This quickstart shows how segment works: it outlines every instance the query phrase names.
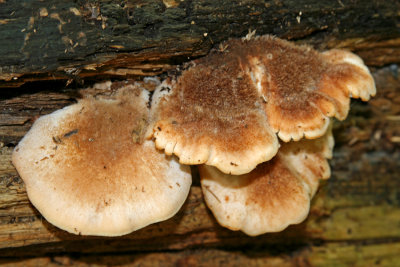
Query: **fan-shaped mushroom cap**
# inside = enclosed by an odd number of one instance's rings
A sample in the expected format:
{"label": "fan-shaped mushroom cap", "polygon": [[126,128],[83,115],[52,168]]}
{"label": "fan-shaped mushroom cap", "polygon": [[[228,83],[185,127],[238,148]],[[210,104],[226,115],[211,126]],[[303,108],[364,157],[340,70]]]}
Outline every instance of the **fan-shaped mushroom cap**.
{"label": "fan-shaped mushroom cap", "polygon": [[299,177],[308,184],[311,196],[314,196],[318,188],[320,179],[328,179],[331,175],[329,163],[326,160],[332,158],[332,152],[334,144],[334,140],[330,126],[326,134],[322,137],[312,140],[305,139],[295,142],[290,142],[283,144],[279,152],[280,156],[293,171],[296,172],[298,177]]}
{"label": "fan-shaped mushroom cap", "polygon": [[154,92],[152,105],[154,125],[154,137],[157,148],[164,149],[166,154],[176,154],[182,164],[206,164],[215,166],[225,173],[240,174],[246,173],[254,169],[256,165],[272,158],[277,152],[279,145],[277,138],[267,123],[267,118],[259,100],[259,95],[251,81],[251,77],[240,67],[241,61],[236,55],[230,55],[217,54],[197,61],[195,65],[184,71],[177,80],[166,81]]}
{"label": "fan-shaped mushroom cap", "polygon": [[336,110],[335,117],[341,120],[345,119],[349,110],[349,97],[356,98],[360,98],[364,101],[368,101],[370,97],[376,95],[376,87],[372,76],[360,57],[348,51],[334,49],[322,53],[322,57],[329,63],[329,69],[323,76],[320,81],[319,86],[321,92],[330,97],[335,105]]}
{"label": "fan-shaped mushroom cap", "polygon": [[328,135],[315,140],[304,140],[300,142],[284,143],[275,157],[271,160],[258,165],[254,171],[244,175],[236,176],[225,174],[210,166],[203,165],[199,167],[202,188],[205,200],[207,204],[220,224],[232,230],[240,230],[249,235],[259,235],[264,233],[281,231],[289,225],[302,222],[306,217],[309,211],[310,201],[318,186],[318,179],[328,178],[329,173],[329,166],[325,158],[330,155],[332,148],[332,135]]}
{"label": "fan-shaped mushroom cap", "polygon": [[60,228],[75,234],[111,236],[123,235],[152,223],[167,219],[174,215],[183,204],[188,194],[191,183],[190,170],[188,166],[181,166],[175,159],[157,151],[152,141],[143,141],[143,135],[146,129],[149,112],[147,107],[148,93],[134,85],[130,85],[112,97],[102,98],[86,98],[75,104],[38,119],[16,148],[12,157],[13,162],[25,183],[30,200],[48,221]]}
{"label": "fan-shaped mushroom cap", "polygon": [[371,74],[358,56],[346,51],[334,50],[320,53],[308,46],[300,46],[269,36],[263,36],[245,41],[238,39],[229,40],[223,45],[224,51],[214,50],[206,57],[196,60],[176,79],[166,81],[156,90],[153,100],[153,117],[154,135],[157,148],[164,149],[166,154],[176,154],[182,164],[205,164],[215,166],[225,173],[239,175],[249,172],[258,164],[268,160],[277,153],[278,143],[272,132],[276,133],[284,142],[297,141],[303,138],[314,139],[323,136],[328,128],[331,116],[342,120],[346,117],[349,109],[350,97],[360,98],[367,101],[375,92],[375,85]]}
{"label": "fan-shaped mushroom cap", "polygon": [[308,46],[297,46],[292,43],[268,36],[262,36],[246,43],[236,40],[226,42],[231,48],[231,53],[237,53],[247,54],[249,70],[257,87],[265,102],[265,109],[269,123],[273,129],[283,141],[287,142],[291,140],[297,141],[304,137],[313,139],[322,136],[326,131],[329,124],[329,117],[335,117],[341,120],[346,117],[349,109],[350,97],[357,98],[367,101],[376,91],[374,81],[368,69],[359,57],[347,51],[335,50],[320,53]]}

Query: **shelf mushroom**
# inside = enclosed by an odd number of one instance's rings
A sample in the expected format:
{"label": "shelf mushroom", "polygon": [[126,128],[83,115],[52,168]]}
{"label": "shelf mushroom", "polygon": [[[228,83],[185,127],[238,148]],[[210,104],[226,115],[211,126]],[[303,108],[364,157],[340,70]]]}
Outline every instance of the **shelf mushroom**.
{"label": "shelf mushroom", "polygon": [[351,52],[336,49],[320,53],[308,46],[299,46],[283,40],[269,36],[263,36],[245,44],[237,40],[231,40],[232,53],[247,51],[246,63],[259,92],[264,100],[264,108],[267,115],[269,125],[282,141],[287,142],[291,140],[297,141],[303,138],[313,139],[321,136],[326,132],[331,116],[341,120],[345,119],[349,110],[350,97],[368,101],[370,97],[375,95],[376,91],[375,84],[371,74],[360,58]]}
{"label": "shelf mushroom", "polygon": [[232,39],[223,44],[224,50],[214,50],[206,57],[195,60],[186,66],[181,74],[164,82],[156,91],[153,100],[154,104],[152,120],[153,134],[157,148],[164,149],[166,154],[176,154],[182,164],[206,164],[216,167],[224,173],[238,175],[248,173],[260,163],[270,160],[277,152],[279,148],[277,135],[283,142],[297,141],[303,138],[313,139],[323,136],[327,130],[331,116],[341,120],[346,117],[349,109],[350,97],[360,98],[366,102],[376,91],[374,81],[369,71],[358,56],[346,51],[334,50],[320,53],[308,46],[298,46],[286,41],[266,35],[248,39]]}
{"label": "shelf mushroom", "polygon": [[[186,64],[178,74],[163,81],[154,92],[150,104],[149,93],[137,84],[127,83],[115,93],[111,87],[109,96],[88,97],[73,105],[38,119],[30,130],[14,150],[13,162],[26,185],[29,198],[47,220],[60,228],[76,234],[113,236],[126,234],[149,224],[170,218],[177,212],[187,197],[191,182],[189,165],[199,165],[202,188],[207,204],[222,225],[252,235],[280,231],[289,225],[303,221],[308,214],[310,202],[318,187],[319,180],[331,176],[327,159],[332,156],[333,140],[329,127],[332,116],[342,121],[347,116],[351,97],[366,101],[376,93],[374,81],[368,69],[357,55],[341,50],[332,50],[320,53],[308,46],[299,46],[267,35],[259,37],[229,40],[206,56]],[[109,82],[102,86],[109,87]]]}
{"label": "shelf mushroom", "polygon": [[217,167],[225,173],[240,174],[249,172],[259,163],[270,160],[276,153],[279,147],[278,139],[268,124],[266,115],[260,102],[258,93],[251,81],[250,75],[238,66],[242,62],[234,55],[228,54],[224,56],[218,54],[214,57],[209,56],[197,61],[177,79],[168,79],[162,83],[153,95],[152,108],[153,134],[157,148],[164,149],[166,154],[174,154],[178,156],[180,163],[194,165],[203,163]]}
{"label": "shelf mushroom", "polygon": [[30,201],[50,223],[71,233],[85,235],[114,236],[126,234],[150,224],[170,218],[178,211],[186,199],[191,185],[190,167],[179,164],[175,158],[157,151],[152,141],[144,139],[149,113],[147,105],[149,100],[148,92],[135,85],[130,84],[121,88],[111,96],[88,97],[73,105],[39,118],[14,150],[12,161],[25,183]]}
{"label": "shelf mushroom", "polygon": [[251,236],[259,235],[264,233],[281,231],[291,224],[297,224],[303,221],[308,215],[311,199],[317,190],[320,179],[327,179],[330,175],[330,170],[327,158],[331,157],[333,145],[333,138],[330,131],[324,136],[314,140],[304,140],[296,142],[283,143],[276,156],[271,160],[258,165],[254,170],[247,174],[235,176],[223,173],[214,167],[205,165],[199,166],[202,190],[207,205],[211,210],[219,223],[223,226],[233,230],[240,230]]}
{"label": "shelf mushroom", "polygon": [[[204,198],[220,224],[234,230],[241,230],[250,235],[281,231],[289,225],[303,221],[308,213],[311,198],[317,190],[320,179],[326,179],[331,175],[327,158],[332,157],[333,139],[329,129],[332,116],[342,121],[347,116],[351,97],[366,101],[376,93],[375,83],[368,69],[359,57],[347,51],[333,50],[320,53],[308,46],[300,46],[268,35],[252,38],[232,39],[219,46],[226,48],[221,50],[215,49],[209,55],[187,64],[180,74],[165,81],[155,92],[153,99],[152,119],[153,135],[157,148],[164,149],[166,154],[176,154],[182,164],[206,164],[199,167]],[[282,143],[278,145],[278,136]]]}

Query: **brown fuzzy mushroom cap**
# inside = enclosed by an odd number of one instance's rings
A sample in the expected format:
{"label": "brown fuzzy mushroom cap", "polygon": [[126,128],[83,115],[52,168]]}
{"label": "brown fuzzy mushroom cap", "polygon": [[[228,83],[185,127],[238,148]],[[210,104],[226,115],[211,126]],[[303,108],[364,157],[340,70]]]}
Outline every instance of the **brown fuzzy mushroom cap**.
{"label": "brown fuzzy mushroom cap", "polygon": [[14,164],[25,183],[30,200],[48,221],[60,228],[74,234],[112,236],[122,235],[143,227],[149,224],[167,219],[174,215],[183,204],[188,194],[191,183],[190,170],[188,166],[181,166],[176,159],[159,152],[151,141],[143,141],[143,135],[146,129],[149,112],[147,107],[148,93],[133,85],[129,85],[114,97],[102,98],[87,98],[73,105],[40,118],[36,121],[31,129],[20,142],[14,151],[12,158]]}
{"label": "brown fuzzy mushroom cap", "polygon": [[284,143],[275,157],[271,160],[258,165],[254,171],[244,175],[236,176],[225,174],[212,167],[204,165],[199,167],[202,188],[205,200],[207,204],[220,224],[232,230],[240,230],[249,235],[254,236],[269,232],[281,231],[291,224],[296,224],[302,222],[308,214],[311,199],[318,187],[318,179],[327,179],[330,173],[326,157],[330,155],[332,148],[332,135],[328,135],[315,140],[304,140],[300,142],[294,142]]}
{"label": "brown fuzzy mushroom cap", "polygon": [[365,101],[375,94],[375,84],[370,73],[359,57],[349,52],[337,50],[320,53],[308,46],[297,46],[289,42],[268,36],[262,36],[247,41],[232,39],[223,44],[224,51],[214,50],[206,57],[193,61],[189,69],[184,71],[176,80],[165,81],[154,94],[153,103],[153,116],[154,136],[157,148],[164,149],[166,154],[176,154],[182,164],[205,164],[215,166],[225,173],[239,175],[249,172],[258,164],[268,160],[276,154],[279,145],[273,131],[285,142],[297,141],[303,138],[314,139],[323,136],[328,128],[331,116],[341,120],[346,117],[349,109],[350,97],[359,98]]}
{"label": "brown fuzzy mushroom cap", "polygon": [[297,141],[304,137],[313,139],[322,136],[326,131],[329,124],[329,117],[335,117],[342,120],[346,117],[349,109],[350,97],[357,98],[367,101],[376,91],[374,81],[368,69],[359,57],[349,52],[338,50],[333,50],[321,53],[307,46],[297,46],[289,42],[268,36],[264,36],[245,43],[239,40],[229,40],[226,44],[232,48],[231,53],[242,53],[248,60],[249,71],[257,87],[265,102],[265,109],[269,123],[273,129],[283,141],[287,142],[291,140]]}
{"label": "brown fuzzy mushroom cap", "polygon": [[233,54],[219,54],[196,61],[195,65],[186,70],[176,80],[164,82],[154,93],[152,105],[154,125],[154,137],[157,148],[164,149],[166,154],[176,154],[182,164],[205,164],[215,166],[225,173],[240,174],[246,173],[254,169],[256,165],[272,158],[277,152],[279,144],[276,136],[268,125],[267,118],[259,100],[259,94],[251,81],[251,77],[242,69],[240,58]]}

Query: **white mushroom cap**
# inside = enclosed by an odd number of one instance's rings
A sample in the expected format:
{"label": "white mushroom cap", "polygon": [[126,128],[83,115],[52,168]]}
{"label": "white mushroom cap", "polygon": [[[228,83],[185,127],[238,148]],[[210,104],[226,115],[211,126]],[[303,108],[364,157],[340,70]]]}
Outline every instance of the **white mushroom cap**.
{"label": "white mushroom cap", "polygon": [[232,230],[240,230],[249,235],[254,236],[269,232],[276,232],[281,231],[291,224],[297,224],[303,221],[308,215],[311,199],[318,187],[318,179],[326,179],[330,173],[326,157],[330,156],[333,145],[331,133],[324,137],[314,140],[304,140],[300,142],[294,142],[284,143],[275,157],[271,160],[258,165],[256,169],[247,174],[237,176],[225,174],[210,166],[205,165],[199,166],[201,182],[204,197],[207,204],[220,224]]}
{"label": "white mushroom cap", "polygon": [[14,164],[25,183],[30,200],[48,221],[58,227],[74,234],[110,236],[116,236],[126,234],[150,224],[170,218],[179,210],[187,197],[191,183],[190,167],[179,165],[176,159],[157,151],[152,141],[143,141],[149,113],[146,104],[148,100],[148,93],[134,85],[129,85],[112,97],[102,98],[86,98],[75,104],[38,119],[15,149],[12,158]]}

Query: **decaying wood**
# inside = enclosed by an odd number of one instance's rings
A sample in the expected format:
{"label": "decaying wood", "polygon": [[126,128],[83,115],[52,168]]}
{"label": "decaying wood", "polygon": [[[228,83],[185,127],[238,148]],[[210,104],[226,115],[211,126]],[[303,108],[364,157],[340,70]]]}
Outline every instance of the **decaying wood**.
{"label": "decaying wood", "polygon": [[200,249],[181,251],[142,253],[134,253],[127,255],[85,255],[61,256],[41,257],[23,260],[0,260],[2,266],[16,267],[47,266],[51,267],[68,266],[76,266],[80,267],[93,266],[119,266],[124,267],[133,266],[149,267],[158,266],[162,267],[167,266],[245,266],[253,267],[257,266],[274,267],[303,266],[339,266],[357,266],[361,267],[368,266],[398,266],[400,259],[399,251],[400,245],[397,243],[353,245],[338,243],[340,244],[330,244],[323,246],[313,246],[296,250],[296,247],[285,251],[294,254],[290,256],[285,255],[282,251],[272,254],[265,250],[261,252],[252,248],[239,251],[228,251],[213,249]]}
{"label": "decaying wood", "polygon": [[[194,0],[106,1],[61,0],[33,1],[0,0],[0,264],[7,266],[100,266],[109,265],[132,266],[215,266],[220,265],[247,266],[400,266],[400,72],[396,64],[400,63],[400,2],[372,0],[349,1],[345,0],[329,1]],[[229,38],[243,36],[254,29],[258,35],[269,34],[314,46],[318,49],[343,48],[357,52],[373,70],[379,94],[367,104],[354,100],[348,120],[334,125],[336,144],[332,165],[332,177],[322,185],[312,203],[310,215],[303,224],[291,226],[283,232],[251,237],[222,228],[215,220],[203,201],[197,176],[187,201],[179,213],[170,220],[152,225],[126,236],[112,238],[86,237],[71,235],[47,223],[29,202],[24,185],[11,163],[11,154],[14,147],[38,117],[75,102],[79,94],[75,87],[109,78],[127,79],[162,74],[191,59],[207,54],[212,47]]]}
{"label": "decaying wood", "polygon": [[[334,130],[336,141],[334,156],[331,165],[333,170],[331,179],[324,182],[312,203],[310,215],[306,221],[299,225],[292,226],[280,233],[267,234],[257,237],[249,237],[239,232],[233,232],[219,226],[203,201],[197,177],[194,182],[189,198],[179,213],[170,220],[152,225],[126,236],[111,238],[75,236],[58,229],[46,222],[30,204],[22,181],[11,164],[10,157],[14,146],[26,132],[37,117],[74,102],[77,94],[73,91],[45,91],[21,92],[5,96],[0,102],[1,117],[0,138],[0,263],[19,266],[40,265],[81,265],[118,263],[124,266],[147,266],[162,265],[166,262],[172,265],[216,265],[225,263],[254,266],[291,266],[295,265],[324,266],[328,263],[334,266],[367,266],[374,264],[392,266],[400,261],[400,161],[400,71],[394,65],[375,70],[374,74],[379,94],[367,104],[354,100],[349,118],[344,122],[335,124]],[[18,261],[18,257],[39,257]]]}
{"label": "decaying wood", "polygon": [[321,49],[337,47],[350,49],[361,55],[368,65],[380,66],[393,62],[400,62],[399,2],[373,0],[349,1],[345,0],[331,1],[290,0],[286,1],[238,0],[151,0],[127,1],[115,0],[101,1],[47,0],[20,1],[2,0],[0,4],[0,87],[14,87],[30,81],[61,79],[69,83],[74,80],[81,83],[90,77],[97,80],[101,77],[126,77],[149,76],[161,73],[189,59],[207,54],[212,46],[232,37],[241,37],[247,34],[249,30],[256,30],[257,34],[272,34],[283,38],[311,44]]}

